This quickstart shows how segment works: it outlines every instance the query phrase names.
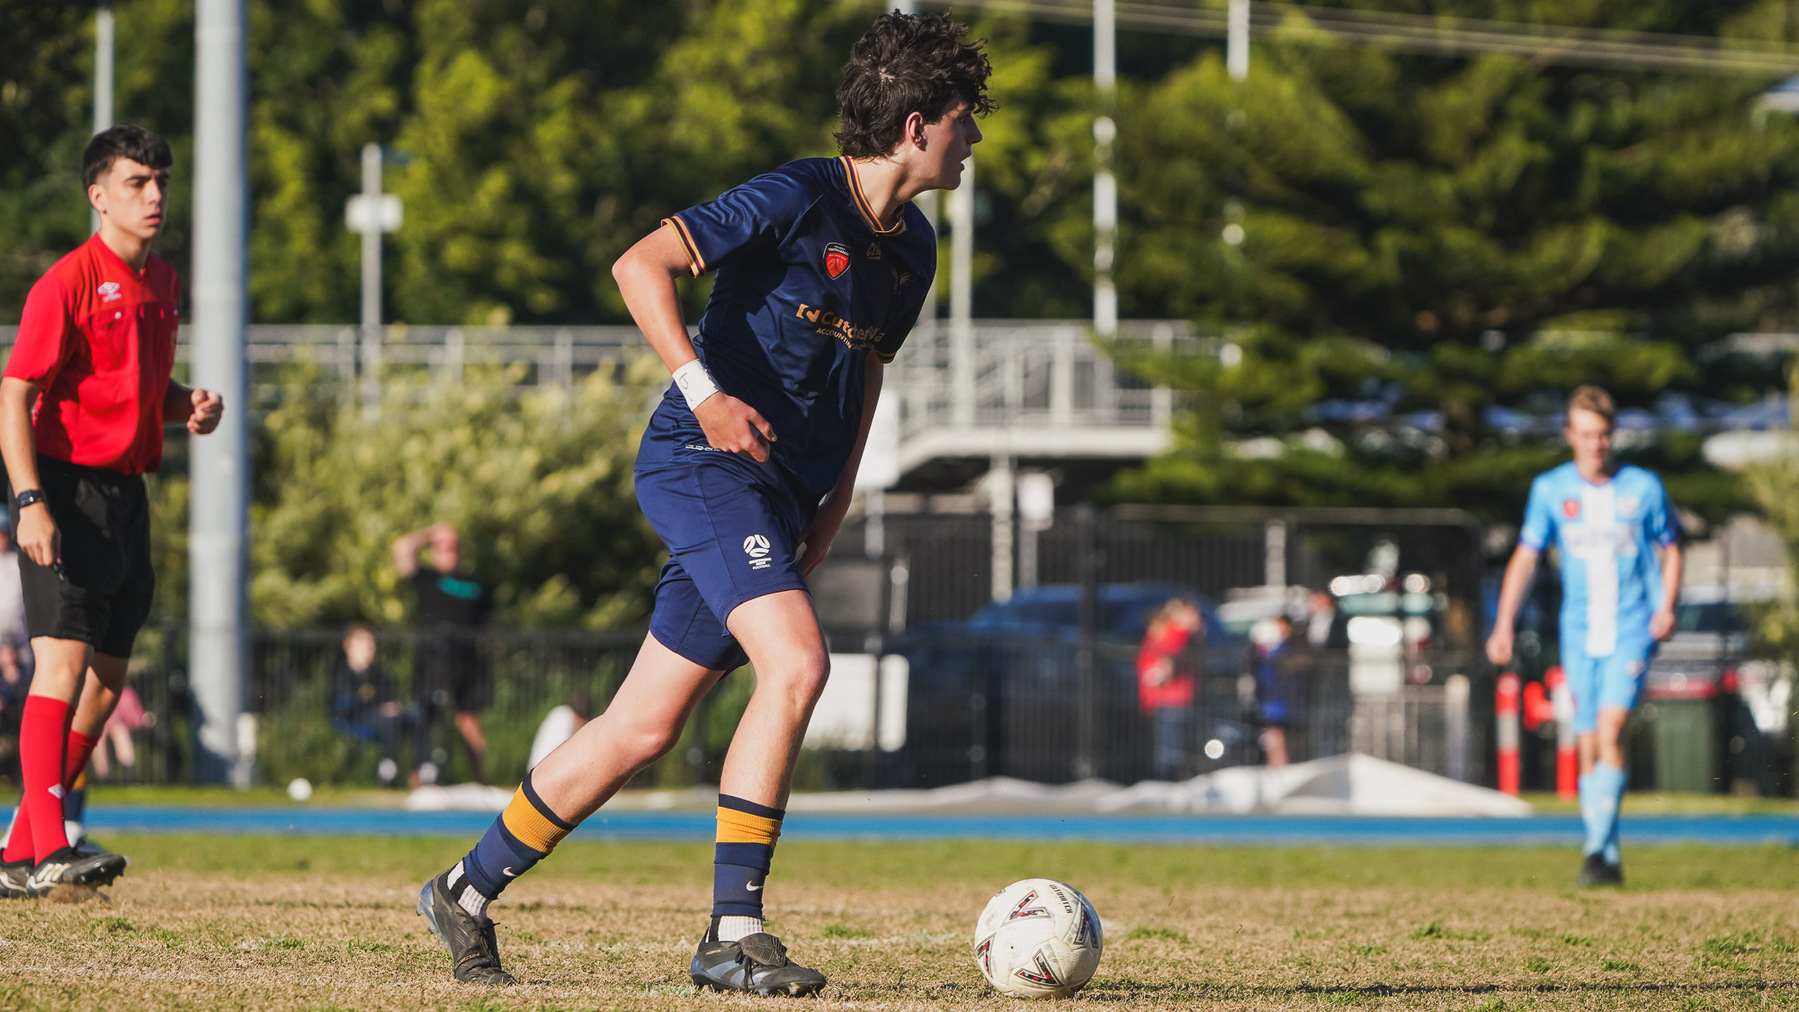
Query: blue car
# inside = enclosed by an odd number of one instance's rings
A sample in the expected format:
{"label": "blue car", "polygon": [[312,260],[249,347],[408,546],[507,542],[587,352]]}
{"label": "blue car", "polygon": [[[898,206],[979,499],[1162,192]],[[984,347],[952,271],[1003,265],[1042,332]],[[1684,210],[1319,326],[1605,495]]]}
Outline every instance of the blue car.
{"label": "blue car", "polygon": [[1244,670],[1249,644],[1220,620],[1214,603],[1187,586],[1165,583],[1130,583],[1099,586],[1092,643],[1084,645],[1080,620],[1081,588],[1077,585],[1046,585],[1020,590],[1007,601],[988,605],[966,620],[917,625],[889,646],[909,663],[905,780],[931,786],[1002,774],[1051,784],[1094,776],[1128,783],[1147,775],[1150,758],[1148,724],[1139,710],[1136,657],[1150,617],[1173,597],[1196,602],[1208,631],[1196,662],[1202,685],[1218,683],[1234,696],[1235,677]]}

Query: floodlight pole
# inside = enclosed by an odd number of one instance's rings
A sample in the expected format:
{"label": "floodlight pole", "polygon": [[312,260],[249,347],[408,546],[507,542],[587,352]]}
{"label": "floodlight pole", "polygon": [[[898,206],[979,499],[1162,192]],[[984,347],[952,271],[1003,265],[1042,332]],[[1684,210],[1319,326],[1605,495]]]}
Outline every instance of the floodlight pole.
{"label": "floodlight pole", "polygon": [[361,231],[361,308],[360,321],[362,372],[361,385],[363,412],[371,415],[379,411],[381,398],[382,316],[382,231],[378,216],[383,180],[383,159],[380,145],[368,142],[362,149],[362,191],[364,215]]}
{"label": "floodlight pole", "polygon": [[[114,116],[114,59],[115,45],[114,16],[110,4],[103,4],[97,9],[95,17],[95,52],[93,133],[98,134],[112,128]],[[98,212],[90,209],[90,232],[97,232],[99,228]]]}
{"label": "floodlight pole", "polygon": [[1113,271],[1118,214],[1116,181],[1112,166],[1116,125],[1112,115],[1115,105],[1116,72],[1115,41],[1116,12],[1114,0],[1093,0],[1094,43],[1094,81],[1100,112],[1093,124],[1095,148],[1094,205],[1094,328],[1102,338],[1116,335],[1118,317],[1118,304]]}
{"label": "floodlight pole", "polygon": [[196,13],[196,107],[193,192],[192,383],[221,393],[226,412],[213,434],[191,440],[190,501],[190,683],[197,713],[197,746],[193,774],[196,782],[249,786],[255,736],[241,733],[245,674],[248,670],[247,545],[248,458],[245,373],[248,187],[246,165],[246,0],[199,0]]}

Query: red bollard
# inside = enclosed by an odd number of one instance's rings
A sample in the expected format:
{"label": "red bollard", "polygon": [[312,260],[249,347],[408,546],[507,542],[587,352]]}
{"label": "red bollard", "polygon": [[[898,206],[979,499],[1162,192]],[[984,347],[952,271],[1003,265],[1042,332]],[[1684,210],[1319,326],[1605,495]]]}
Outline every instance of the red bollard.
{"label": "red bollard", "polygon": [[1499,790],[1514,797],[1520,793],[1520,704],[1522,689],[1520,677],[1515,673],[1507,671],[1500,674],[1497,681],[1496,698],[1496,730]]}

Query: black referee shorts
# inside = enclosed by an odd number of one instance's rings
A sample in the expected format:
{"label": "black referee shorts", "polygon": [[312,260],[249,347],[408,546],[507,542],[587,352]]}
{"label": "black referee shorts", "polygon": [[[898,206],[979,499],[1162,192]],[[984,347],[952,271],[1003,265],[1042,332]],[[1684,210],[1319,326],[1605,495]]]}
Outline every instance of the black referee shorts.
{"label": "black referee shorts", "polygon": [[[46,503],[60,533],[61,565],[40,567],[22,552],[17,553],[29,636],[81,641],[92,645],[99,654],[129,658],[137,634],[149,614],[155,584],[151,563],[149,509],[143,477],[78,465],[40,456],[37,463]],[[15,532],[19,518],[15,507],[11,516]]]}

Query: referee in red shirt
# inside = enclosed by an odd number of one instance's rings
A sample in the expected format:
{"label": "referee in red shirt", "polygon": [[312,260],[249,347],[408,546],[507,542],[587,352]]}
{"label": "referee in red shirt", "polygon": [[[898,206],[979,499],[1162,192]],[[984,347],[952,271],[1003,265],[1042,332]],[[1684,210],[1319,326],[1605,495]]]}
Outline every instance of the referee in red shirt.
{"label": "referee in red shirt", "polygon": [[125,857],[94,848],[75,849],[65,834],[61,801],[88,758],[124,685],[134,638],[148,614],[153,591],[148,505],[142,474],[159,468],[165,422],[185,423],[189,433],[214,431],[224,409],[218,393],[190,389],[172,380],[178,320],[176,271],[148,250],[166,220],[171,155],[167,142],[140,127],[118,126],[94,136],[83,155],[83,180],[101,227],[95,236],[56,263],[30,290],[15,345],[0,380],[0,448],[11,489],[27,624],[37,665],[19,730],[23,801],[0,861],[0,896],[41,896],[59,885],[92,886],[109,883],[125,869]]}

